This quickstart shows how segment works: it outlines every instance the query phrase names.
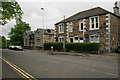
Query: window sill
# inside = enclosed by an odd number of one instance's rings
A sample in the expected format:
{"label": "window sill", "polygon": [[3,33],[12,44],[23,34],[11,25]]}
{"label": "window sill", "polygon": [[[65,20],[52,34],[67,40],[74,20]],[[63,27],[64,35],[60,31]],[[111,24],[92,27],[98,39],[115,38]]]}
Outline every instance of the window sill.
{"label": "window sill", "polygon": [[83,30],[79,30],[79,32],[83,32]]}
{"label": "window sill", "polygon": [[59,32],[59,34],[65,33],[63,32]]}
{"label": "window sill", "polygon": [[72,31],[68,32],[70,33],[74,32]]}
{"label": "window sill", "polygon": [[99,28],[95,29],[88,29],[91,30],[99,30]]}
{"label": "window sill", "polygon": [[91,42],[90,40],[90,43],[101,43],[99,42],[95,41],[97,42],[93,41]]}

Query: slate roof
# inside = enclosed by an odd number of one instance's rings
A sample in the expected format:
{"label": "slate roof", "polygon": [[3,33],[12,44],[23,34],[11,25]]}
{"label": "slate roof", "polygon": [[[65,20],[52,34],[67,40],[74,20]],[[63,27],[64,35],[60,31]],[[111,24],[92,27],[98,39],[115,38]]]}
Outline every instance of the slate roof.
{"label": "slate roof", "polygon": [[117,15],[104,9],[100,7],[96,7],[94,8],[80,12],[74,15],[67,18],[66,19],[59,22],[54,25],[56,25],[60,23],[69,22],[67,21],[77,20],[89,17],[99,15],[110,13],[118,17],[120,17],[120,16]]}
{"label": "slate roof", "polygon": [[[45,34],[54,34],[54,29],[50,29],[49,28],[50,32],[48,32],[48,29],[44,29],[44,33]],[[38,30],[43,30],[42,28],[37,28],[36,32]]]}
{"label": "slate roof", "polygon": [[28,31],[24,32],[26,33],[30,35],[30,34],[34,34],[34,31]]}

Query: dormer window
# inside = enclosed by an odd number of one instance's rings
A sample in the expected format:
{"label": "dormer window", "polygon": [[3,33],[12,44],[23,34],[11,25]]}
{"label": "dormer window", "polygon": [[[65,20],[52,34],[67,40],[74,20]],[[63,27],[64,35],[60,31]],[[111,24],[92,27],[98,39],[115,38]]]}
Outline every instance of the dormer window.
{"label": "dormer window", "polygon": [[94,16],[96,17],[90,17],[90,30],[94,30],[99,29],[99,16]]}

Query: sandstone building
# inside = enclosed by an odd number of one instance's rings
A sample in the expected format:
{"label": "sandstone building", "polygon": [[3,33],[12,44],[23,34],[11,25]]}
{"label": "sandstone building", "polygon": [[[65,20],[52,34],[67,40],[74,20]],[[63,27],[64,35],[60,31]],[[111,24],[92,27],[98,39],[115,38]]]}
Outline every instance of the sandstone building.
{"label": "sandstone building", "polygon": [[106,51],[107,52],[111,52],[115,50],[118,46],[120,43],[120,16],[118,4],[116,1],[114,9],[114,13],[108,11],[100,7],[98,7],[83,11],[76,14],[61,21],[55,24],[55,35],[54,37],[56,42],[65,42],[63,43],[70,42],[78,42],[82,43],[87,42],[95,42],[100,43],[100,49],[98,49],[102,52]]}
{"label": "sandstone building", "polygon": [[[40,49],[41,48],[42,50],[43,46],[43,29],[38,29],[35,31],[26,31],[24,34],[24,48],[36,48]],[[47,42],[54,42],[54,30],[52,29],[45,29],[44,32],[44,43]]]}

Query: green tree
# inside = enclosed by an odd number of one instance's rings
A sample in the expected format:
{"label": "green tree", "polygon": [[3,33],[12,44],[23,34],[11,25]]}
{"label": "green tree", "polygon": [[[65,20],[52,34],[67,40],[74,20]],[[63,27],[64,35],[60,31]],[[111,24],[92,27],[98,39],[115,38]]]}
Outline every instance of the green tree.
{"label": "green tree", "polygon": [[21,21],[15,25],[14,28],[11,28],[11,32],[8,33],[10,34],[8,34],[10,39],[10,43],[13,45],[19,45],[23,46],[23,35],[25,31],[27,31],[31,30],[30,26],[28,26],[30,25],[25,22]]}
{"label": "green tree", "polygon": [[15,1],[13,2],[4,2],[0,1],[0,5],[3,5],[1,6],[0,7],[2,7],[2,10],[0,10],[0,14],[2,14],[2,17],[0,19],[2,19],[2,21],[0,21],[0,25],[5,25],[6,24],[8,20],[14,19],[17,21],[15,22],[20,22],[22,20],[22,16],[23,12],[21,9],[20,5],[16,2]]}
{"label": "green tree", "polygon": [[7,43],[7,39],[3,36],[0,36],[0,48],[6,48]]}

